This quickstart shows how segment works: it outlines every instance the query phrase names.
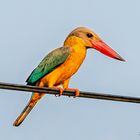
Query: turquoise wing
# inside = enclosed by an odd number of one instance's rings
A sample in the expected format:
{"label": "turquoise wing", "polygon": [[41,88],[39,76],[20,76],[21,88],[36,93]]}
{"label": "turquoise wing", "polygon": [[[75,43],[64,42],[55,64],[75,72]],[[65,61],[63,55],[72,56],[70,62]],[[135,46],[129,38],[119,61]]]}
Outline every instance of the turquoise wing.
{"label": "turquoise wing", "polygon": [[35,85],[35,83],[47,74],[51,72],[57,67],[63,63],[64,63],[66,59],[67,59],[70,54],[70,48],[68,47],[60,47],[62,48],[58,48],[49,53],[41,62],[33,71],[26,81],[28,85]]}

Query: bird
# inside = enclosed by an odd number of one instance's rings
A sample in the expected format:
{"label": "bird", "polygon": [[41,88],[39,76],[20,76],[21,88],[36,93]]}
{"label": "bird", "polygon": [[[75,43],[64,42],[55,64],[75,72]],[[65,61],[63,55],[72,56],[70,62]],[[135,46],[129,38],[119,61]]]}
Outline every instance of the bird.
{"label": "bird", "polygon": [[[59,89],[60,92],[59,95],[62,95],[64,90],[71,90],[75,91],[75,97],[80,95],[78,94],[80,94],[78,89],[70,88],[69,87],[69,83],[71,78],[78,70],[81,65],[85,59],[87,52],[88,49],[94,49],[100,52],[105,55],[120,61],[125,61],[119,54],[110,47],[94,32],[90,29],[86,27],[77,27],[67,36],[62,47],[58,48],[57,48],[52,51],[47,55],[46,56],[32,72],[26,81],[28,86],[29,85],[42,87],[46,87]],[[41,93],[33,92],[31,98],[28,103],[24,109],[12,125],[16,126],[16,127],[20,125],[40,99],[44,96],[44,93]]]}

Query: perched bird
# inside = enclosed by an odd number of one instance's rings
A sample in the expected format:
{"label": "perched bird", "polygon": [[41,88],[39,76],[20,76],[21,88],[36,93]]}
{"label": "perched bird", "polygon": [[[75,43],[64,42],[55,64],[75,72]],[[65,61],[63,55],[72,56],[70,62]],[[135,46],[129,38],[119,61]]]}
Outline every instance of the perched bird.
{"label": "perched bird", "polygon": [[[57,88],[60,90],[60,95],[62,94],[64,89],[74,90],[75,92],[75,96],[79,96],[79,90],[77,89],[72,89],[68,87],[70,79],[77,71],[83,62],[86,56],[87,49],[91,48],[95,49],[108,56],[121,61],[125,61],[119,54],[112,49],[106,44],[104,43],[98,35],[89,29],[85,27],[78,27],[70,33],[64,42],[64,43],[63,47],[58,48],[49,53],[33,71],[26,81],[28,86],[29,85],[33,85],[42,87]],[[36,104],[44,95],[44,93],[33,93],[29,102],[22,112],[16,120],[13,125],[15,126],[19,126],[30,112],[32,109]],[[57,87],[60,85],[64,86],[62,87],[64,88]]]}

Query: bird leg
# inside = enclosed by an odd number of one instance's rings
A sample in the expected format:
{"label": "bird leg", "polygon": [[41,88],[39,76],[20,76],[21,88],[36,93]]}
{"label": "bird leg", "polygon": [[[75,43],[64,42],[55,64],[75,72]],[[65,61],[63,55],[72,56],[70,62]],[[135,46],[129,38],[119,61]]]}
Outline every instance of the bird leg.
{"label": "bird leg", "polygon": [[69,87],[65,88],[65,90],[75,91],[75,96],[73,97],[77,97],[80,96],[80,91],[78,89],[74,88],[67,88]]}
{"label": "bird leg", "polygon": [[68,90],[75,91],[75,97],[78,97],[80,95],[80,91],[79,90],[74,88],[70,88],[68,87],[70,80],[70,78],[66,80],[62,83],[64,90]]}
{"label": "bird leg", "polygon": [[[57,89],[58,91],[59,89],[59,95],[58,96],[61,96],[63,93],[64,89],[60,87],[54,86],[53,88]],[[55,95],[57,98],[57,94]]]}

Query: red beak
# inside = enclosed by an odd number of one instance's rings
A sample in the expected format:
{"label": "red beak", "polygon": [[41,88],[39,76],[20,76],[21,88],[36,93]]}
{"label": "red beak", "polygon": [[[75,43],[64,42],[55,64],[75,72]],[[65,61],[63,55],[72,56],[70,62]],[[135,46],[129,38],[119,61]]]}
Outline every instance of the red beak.
{"label": "red beak", "polygon": [[122,61],[125,61],[120,55],[107,45],[107,44],[100,40],[101,41],[94,41],[92,40],[91,42],[93,46],[93,48],[108,56],[115,59]]}

